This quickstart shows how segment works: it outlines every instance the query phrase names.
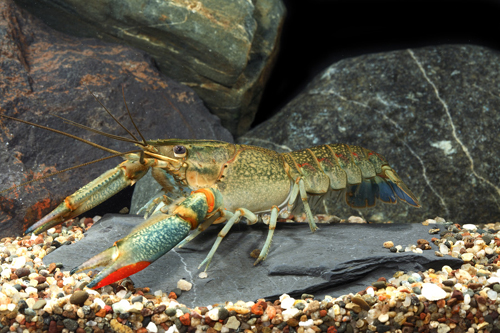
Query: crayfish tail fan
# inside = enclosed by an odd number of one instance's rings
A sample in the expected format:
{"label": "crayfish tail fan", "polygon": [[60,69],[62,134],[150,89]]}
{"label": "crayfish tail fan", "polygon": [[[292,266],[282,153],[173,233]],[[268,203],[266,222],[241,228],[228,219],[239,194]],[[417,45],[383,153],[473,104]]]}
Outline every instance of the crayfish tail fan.
{"label": "crayfish tail fan", "polygon": [[401,179],[393,169],[388,166],[384,166],[383,170],[386,176],[386,181],[392,188],[394,192],[399,198],[407,203],[412,206],[419,208],[421,206],[415,195],[411,191]]}

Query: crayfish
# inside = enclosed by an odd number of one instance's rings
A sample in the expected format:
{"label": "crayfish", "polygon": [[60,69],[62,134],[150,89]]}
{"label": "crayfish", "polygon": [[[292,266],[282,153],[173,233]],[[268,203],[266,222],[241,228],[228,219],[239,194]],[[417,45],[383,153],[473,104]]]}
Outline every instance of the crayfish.
{"label": "crayfish", "polygon": [[[420,207],[418,200],[388,163],[383,156],[365,148],[344,144],[329,144],[287,153],[280,153],[259,147],[216,141],[170,139],[147,141],[141,135],[142,141],[135,138],[129,139],[105,133],[68,121],[74,125],[114,138],[125,139],[141,148],[132,152],[122,153],[91,143],[95,147],[105,150],[117,156],[123,156],[125,161],[67,197],[58,207],[29,228],[25,232],[38,234],[54,226],[79,215],[101,203],[126,187],[134,184],[151,169],[153,177],[161,184],[165,192],[172,188],[171,177],[180,185],[189,187],[193,192],[181,202],[172,203],[168,201],[166,195],[147,211],[153,213],[144,223],[138,226],[126,237],[118,241],[111,247],[73,269],[71,273],[100,266],[106,267],[88,284],[88,288],[99,288],[129,276],[145,268],[177,245],[181,246],[195,237],[212,224],[226,222],[210,252],[200,266],[209,264],[218,246],[231,227],[244,216],[250,225],[263,218],[269,225],[268,236],[255,264],[266,259],[278,218],[285,217],[298,207],[305,212],[310,229],[314,232],[317,228],[309,200],[327,195],[340,197],[344,195],[347,205],[356,208],[373,207],[377,200],[387,203],[396,203],[398,199],[412,206]],[[2,115],[6,118],[54,131],[50,128]],[[58,132],[85,142],[90,142],[71,135]]]}

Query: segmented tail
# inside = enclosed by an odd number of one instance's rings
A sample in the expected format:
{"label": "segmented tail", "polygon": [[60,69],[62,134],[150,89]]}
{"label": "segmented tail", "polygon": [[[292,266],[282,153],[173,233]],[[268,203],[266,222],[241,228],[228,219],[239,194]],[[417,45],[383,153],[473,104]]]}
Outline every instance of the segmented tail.
{"label": "segmented tail", "polygon": [[357,146],[352,146],[344,144],[330,144],[282,154],[284,161],[290,166],[289,175],[293,179],[300,177],[304,180],[307,193],[317,197],[335,197],[345,190],[346,203],[353,208],[359,208],[374,207],[377,199],[385,203],[395,204],[398,199],[416,207],[420,207],[418,200],[389,164],[383,156],[370,150]]}

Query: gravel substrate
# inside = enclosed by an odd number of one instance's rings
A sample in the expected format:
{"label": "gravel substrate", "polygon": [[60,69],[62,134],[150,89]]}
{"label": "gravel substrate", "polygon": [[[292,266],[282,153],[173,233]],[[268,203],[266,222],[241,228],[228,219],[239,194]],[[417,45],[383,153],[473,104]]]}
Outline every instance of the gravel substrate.
{"label": "gravel substrate", "polygon": [[[464,259],[462,268],[455,270],[445,265],[440,271],[429,270],[422,272],[395,272],[392,279],[381,278],[357,294],[315,299],[313,295],[302,295],[302,299],[295,299],[285,294],[278,300],[239,301],[188,308],[182,305],[181,289],[189,289],[189,283],[180,284],[179,288],[169,291],[152,291],[147,288],[135,288],[131,280],[126,279],[95,291],[85,287],[95,272],[71,275],[56,264],[45,267],[41,258],[64,243],[78,241],[95,220],[86,218],[69,222],[41,235],[2,239],[0,246],[1,271],[0,276],[0,332],[88,332],[178,332],[182,333],[279,332],[301,333],[386,332],[500,332],[500,297],[500,274],[498,265],[500,249],[500,223],[488,224],[480,228],[474,225],[456,225],[439,218],[422,222],[437,236],[432,240],[439,247],[438,256],[450,255]],[[390,240],[381,240],[380,245],[393,252],[430,250],[431,246],[423,240],[414,240],[416,244],[405,248],[392,244]],[[438,223],[446,225],[447,232],[436,227]]]}

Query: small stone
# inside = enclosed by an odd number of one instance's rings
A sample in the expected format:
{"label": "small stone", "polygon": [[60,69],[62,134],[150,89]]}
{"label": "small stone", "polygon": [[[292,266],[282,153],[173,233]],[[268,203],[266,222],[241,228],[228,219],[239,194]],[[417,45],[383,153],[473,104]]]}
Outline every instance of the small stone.
{"label": "small stone", "polygon": [[78,328],[78,324],[75,320],[67,318],[68,319],[64,319],[63,322],[64,327],[70,331],[74,331]]}
{"label": "small stone", "polygon": [[177,282],[177,288],[181,289],[183,291],[188,291],[192,289],[192,283],[189,282],[183,279],[182,279]]}
{"label": "small stone", "polygon": [[142,303],[143,299],[143,296],[139,295],[140,296],[136,296],[132,298],[131,302],[132,304],[136,302],[138,302]]}
{"label": "small stone", "polygon": [[206,272],[202,272],[198,275],[200,279],[204,279],[208,277],[208,274]]}
{"label": "small stone", "polygon": [[16,269],[15,274],[20,278],[27,276],[30,274],[30,269],[26,267],[24,267]]}
{"label": "small stone", "polygon": [[191,322],[190,314],[189,313],[185,313],[179,317],[180,322],[185,326],[190,326]]}
{"label": "small stone", "polygon": [[356,223],[360,224],[362,223],[366,223],[366,222],[363,218],[356,216],[350,216],[348,219],[348,223]]}
{"label": "small stone", "polygon": [[443,289],[436,285],[431,283],[423,283],[421,291],[423,296],[428,300],[432,301],[436,301],[445,298],[447,293]]}
{"label": "small stone", "polygon": [[350,300],[354,303],[360,306],[362,309],[367,311],[370,310],[370,305],[361,297],[357,295]]}
{"label": "small stone", "polygon": [[83,305],[86,300],[88,299],[89,295],[86,291],[77,290],[71,295],[70,299],[70,303],[73,304],[79,305]]}
{"label": "small stone", "polygon": [[262,305],[262,302],[259,302],[255,304],[251,307],[251,312],[256,315],[260,316],[263,315],[264,311],[264,309]]}
{"label": "small stone", "polygon": [[219,307],[218,310],[218,314],[219,320],[224,320],[229,317],[229,312],[226,308],[222,307]]}
{"label": "small stone", "polygon": [[437,328],[437,333],[446,333],[450,331],[451,330],[449,326],[447,324],[441,323],[440,323]]}
{"label": "small stone", "polygon": [[235,316],[230,316],[232,317],[229,317],[225,325],[228,329],[234,329],[234,330],[238,329],[241,323],[238,320]]}
{"label": "small stone", "polygon": [[394,245],[395,244],[391,241],[387,241],[383,243],[383,247],[389,249],[393,247]]}
{"label": "small stone", "polygon": [[149,323],[146,327],[146,328],[148,331],[149,332],[154,333],[158,332],[158,329],[155,323],[151,322],[149,322]]}
{"label": "small stone", "polygon": [[386,288],[386,282],[384,281],[377,281],[372,283],[372,286],[378,289],[382,289]]}
{"label": "small stone", "polygon": [[[498,293],[496,291],[492,290],[488,290],[486,294],[490,300],[495,301],[496,301],[498,297]],[[478,302],[479,304],[479,299]]]}
{"label": "small stone", "polygon": [[118,302],[113,304],[112,307],[113,311],[117,313],[125,313],[129,311],[131,307],[130,303],[126,300],[123,299]]}
{"label": "small stone", "polygon": [[474,231],[478,229],[477,228],[475,225],[471,224],[465,224],[462,226],[462,230],[463,229],[470,231]]}
{"label": "small stone", "polygon": [[461,257],[463,261],[472,261],[474,257],[474,254],[472,253],[463,253]]}
{"label": "small stone", "polygon": [[34,310],[38,310],[43,308],[47,303],[45,300],[40,300],[40,299],[36,301],[32,308]]}

